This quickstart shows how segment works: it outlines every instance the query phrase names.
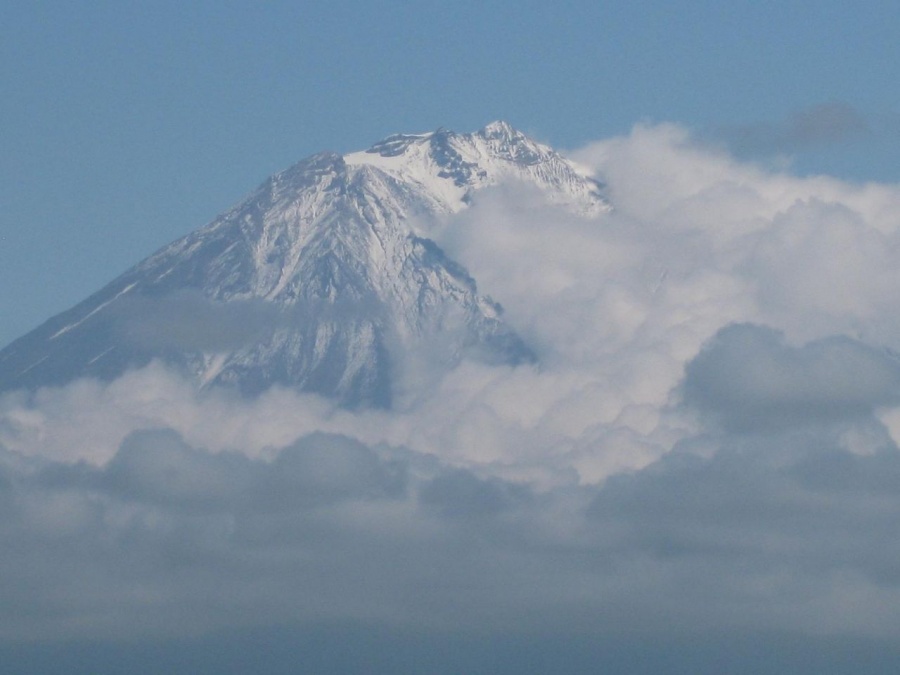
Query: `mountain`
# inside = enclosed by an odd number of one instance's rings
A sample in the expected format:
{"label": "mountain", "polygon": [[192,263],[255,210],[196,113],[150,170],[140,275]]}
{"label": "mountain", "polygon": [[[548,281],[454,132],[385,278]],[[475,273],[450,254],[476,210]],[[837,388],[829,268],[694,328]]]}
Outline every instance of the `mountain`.
{"label": "mountain", "polygon": [[478,293],[476,281],[428,237],[435,225],[467,207],[482,189],[510,182],[522,182],[538,188],[548,200],[585,215],[609,210],[601,185],[550,148],[535,142],[502,121],[467,135],[441,129],[427,134],[391,136],[364,151],[344,155],[321,152],[268,179],[248,198],[203,227],[158,251],[76,306],[56,316],[0,351],[0,390],[56,385],[81,377],[111,378],[158,358],[192,376],[199,386],[231,385],[250,395],[277,384],[330,396],[347,406],[390,406],[398,387],[416,377],[415,368],[448,369],[465,356],[512,364],[534,360],[530,349],[503,320],[501,306]]}

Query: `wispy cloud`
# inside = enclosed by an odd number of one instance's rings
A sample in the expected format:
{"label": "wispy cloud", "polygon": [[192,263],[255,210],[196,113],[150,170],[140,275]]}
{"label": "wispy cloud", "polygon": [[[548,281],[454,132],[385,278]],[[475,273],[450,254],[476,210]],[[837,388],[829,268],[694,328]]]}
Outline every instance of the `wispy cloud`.
{"label": "wispy cloud", "polygon": [[785,119],[776,121],[763,121],[736,126],[720,127],[713,135],[724,141],[732,150],[740,155],[751,156],[779,154],[789,154],[803,150],[853,140],[871,133],[871,126],[865,117],[853,106],[841,101],[831,101],[818,104],[792,112]]}

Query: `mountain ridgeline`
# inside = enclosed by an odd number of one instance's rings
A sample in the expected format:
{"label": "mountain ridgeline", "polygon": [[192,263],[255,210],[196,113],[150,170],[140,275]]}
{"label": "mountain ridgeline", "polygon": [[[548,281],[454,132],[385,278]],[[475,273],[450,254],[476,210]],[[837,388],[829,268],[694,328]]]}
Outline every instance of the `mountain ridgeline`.
{"label": "mountain ridgeline", "polygon": [[0,391],[58,385],[84,376],[108,380],[157,358],[192,377],[199,387],[230,385],[251,396],[277,384],[330,397],[347,407],[390,407],[398,387],[423,360],[436,372],[451,368],[465,356],[512,365],[535,360],[530,348],[503,319],[500,305],[478,292],[476,281],[429,237],[430,229],[468,206],[480,189],[513,181],[539,188],[549,201],[587,215],[609,210],[600,184],[548,147],[537,143],[500,121],[470,135],[441,130],[427,134],[391,136],[365,151],[344,155],[321,152],[268,179],[248,198],[207,225],[161,249],[76,306],[56,316],[0,351]]}

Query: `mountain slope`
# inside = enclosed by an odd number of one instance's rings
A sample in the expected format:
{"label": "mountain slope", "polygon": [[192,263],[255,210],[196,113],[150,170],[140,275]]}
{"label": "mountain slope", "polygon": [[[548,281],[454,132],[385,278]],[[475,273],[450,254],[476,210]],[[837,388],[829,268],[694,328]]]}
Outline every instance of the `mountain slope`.
{"label": "mountain slope", "polygon": [[467,206],[479,189],[515,180],[536,186],[551,201],[586,214],[609,209],[598,184],[546,146],[534,142],[501,121],[470,135],[441,130],[428,134],[391,136],[366,151],[342,156],[331,153],[317,154],[268,179],[247,199],[202,228],[166,246],[75,307],[55,317],[0,352],[0,390],[58,384],[83,376],[111,378],[158,357],[192,375],[199,385],[230,384],[252,394],[278,384],[331,396],[347,406],[390,406],[394,391],[412,362],[407,355],[425,350],[433,368],[449,368],[466,354],[498,362],[517,363],[534,358],[528,348],[502,320],[500,305],[478,294],[475,281],[427,236],[432,225]]}

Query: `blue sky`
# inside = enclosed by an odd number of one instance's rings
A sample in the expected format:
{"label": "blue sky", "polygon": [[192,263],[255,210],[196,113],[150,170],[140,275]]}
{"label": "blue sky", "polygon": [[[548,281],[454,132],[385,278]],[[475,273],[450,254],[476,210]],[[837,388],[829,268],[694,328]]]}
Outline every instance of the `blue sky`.
{"label": "blue sky", "polygon": [[92,1],[5,3],[0,34],[0,223],[1,343],[6,343],[83,298],[158,247],[212,219],[272,173],[319,150],[348,151],[365,147],[389,133],[446,127],[468,132],[498,117],[559,148],[576,148],[593,140],[625,133],[638,121],[675,121],[717,141],[738,139],[736,150],[766,160],[791,116],[824,104],[839,103],[858,123],[856,131],[790,147],[796,171],[831,173],[856,180],[899,180],[900,110],[895,64],[900,62],[900,6],[890,2],[716,2],[414,3],[178,2],[129,3]]}

